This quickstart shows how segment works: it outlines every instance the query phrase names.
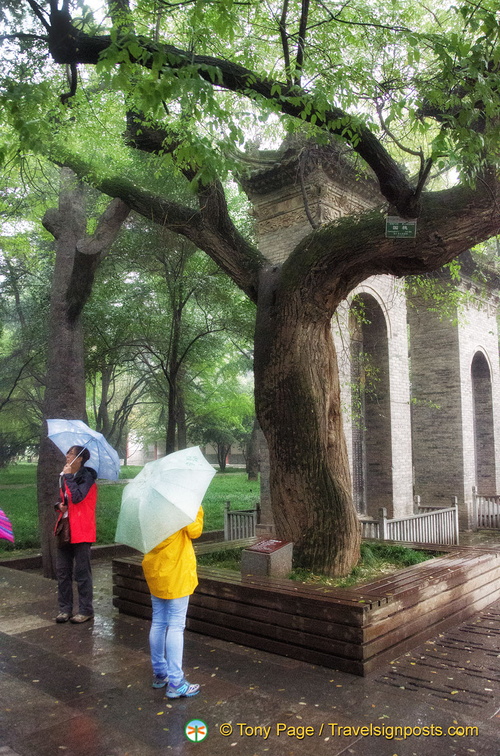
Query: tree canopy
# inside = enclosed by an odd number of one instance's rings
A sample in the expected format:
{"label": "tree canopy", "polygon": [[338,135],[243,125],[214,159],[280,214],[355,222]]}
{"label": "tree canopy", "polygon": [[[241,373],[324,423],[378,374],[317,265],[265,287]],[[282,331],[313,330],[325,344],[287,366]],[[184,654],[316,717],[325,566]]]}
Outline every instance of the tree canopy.
{"label": "tree canopy", "polygon": [[[453,164],[462,175],[470,177],[498,160],[498,13],[494,0],[444,7],[440,4],[370,3],[362,0],[344,5],[315,2],[273,4],[217,2],[157,3],[109,0],[109,14],[99,23],[94,12],[80,2],[4,2],[3,25],[12,27],[4,36],[8,57],[15,41],[22,53],[8,63],[8,73],[13,74],[10,93],[21,124],[19,104],[28,95],[33,109],[40,108],[49,83],[41,71],[48,51],[54,62],[68,66],[70,92],[59,92],[64,104],[78,94],[78,87],[94,98],[103,87],[126,95],[128,107],[147,116],[148,124],[167,122],[177,159],[196,167],[199,180],[213,176],[215,151],[219,161],[229,159],[227,144],[242,144],[259,121],[266,121],[269,111],[312,125],[316,136],[325,131],[340,137],[371,166],[381,183],[384,196],[406,214],[414,215],[431,163],[443,168]],[[417,180],[400,168],[401,156],[420,166]],[[97,68],[100,86],[88,74],[77,76],[77,65],[89,64]],[[46,112],[52,110],[51,127],[60,115],[54,102],[45,102]],[[34,130],[34,122],[24,124],[26,134]],[[397,148],[398,163],[393,158],[391,144]]]}
{"label": "tree canopy", "polygon": [[[317,140],[334,134],[371,167],[379,182],[382,195],[405,217],[425,216],[422,193],[433,170],[455,169],[469,189],[458,201],[471,202],[485,182],[494,195],[494,170],[499,166],[499,56],[497,10],[493,1],[455,6],[357,3],[338,6],[317,2],[275,4],[218,2],[152,3],[111,0],[108,5],[109,14],[103,19],[79,2],[7,2],[4,15],[6,57],[2,105],[18,136],[10,146],[38,148],[94,179],[104,191],[133,199],[133,188],[123,178],[134,180],[126,150],[118,150],[127,118],[127,144],[160,154],[199,187],[221,177],[235,165],[236,149],[255,137],[257,128],[281,117],[283,131],[300,127]],[[170,203],[168,210],[176,222],[196,224],[177,203]],[[107,151],[114,150],[112,170],[97,170],[94,162]],[[47,53],[56,64],[63,64],[69,79],[69,93],[61,68],[46,66]],[[210,252],[207,238],[190,230],[191,239]],[[249,290],[239,270],[240,285]]]}

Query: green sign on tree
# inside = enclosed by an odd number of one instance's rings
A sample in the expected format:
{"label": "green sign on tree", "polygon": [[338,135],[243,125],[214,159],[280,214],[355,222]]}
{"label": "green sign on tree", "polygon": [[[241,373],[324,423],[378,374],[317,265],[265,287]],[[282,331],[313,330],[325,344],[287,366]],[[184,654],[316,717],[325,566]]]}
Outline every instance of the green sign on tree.
{"label": "green sign on tree", "polygon": [[406,220],[397,216],[388,216],[386,219],[386,229],[385,236],[388,238],[416,238],[416,220]]}

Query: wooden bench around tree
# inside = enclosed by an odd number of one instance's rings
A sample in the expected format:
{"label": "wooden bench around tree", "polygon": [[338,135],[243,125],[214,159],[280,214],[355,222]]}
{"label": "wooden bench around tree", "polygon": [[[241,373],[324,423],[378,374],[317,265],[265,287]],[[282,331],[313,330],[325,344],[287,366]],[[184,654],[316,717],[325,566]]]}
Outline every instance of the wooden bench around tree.
{"label": "wooden bench around tree", "polygon": [[[210,636],[359,675],[365,675],[442,631],[461,622],[500,597],[500,548],[456,547],[445,555],[411,567],[354,589],[336,589],[265,577],[256,577],[218,568],[199,567],[199,585],[190,601],[187,624],[188,629]],[[139,557],[113,559],[113,603],[121,612],[151,619],[151,604]],[[221,544],[199,544],[197,551],[220,550]],[[238,542],[224,542],[224,547],[231,548]]]}

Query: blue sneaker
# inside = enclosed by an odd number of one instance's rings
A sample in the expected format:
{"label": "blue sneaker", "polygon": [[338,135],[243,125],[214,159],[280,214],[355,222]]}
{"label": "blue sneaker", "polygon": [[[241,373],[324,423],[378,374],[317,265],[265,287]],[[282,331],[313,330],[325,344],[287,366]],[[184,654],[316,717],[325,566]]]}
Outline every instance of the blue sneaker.
{"label": "blue sneaker", "polygon": [[156,675],[156,673],[153,677],[152,686],[154,688],[160,688],[165,687],[168,683],[168,676]]}
{"label": "blue sneaker", "polygon": [[178,685],[174,685],[169,683],[167,688],[166,695],[168,698],[173,699],[184,697],[190,697],[194,696],[198,694],[200,690],[200,684],[190,684],[187,680],[183,679]]}

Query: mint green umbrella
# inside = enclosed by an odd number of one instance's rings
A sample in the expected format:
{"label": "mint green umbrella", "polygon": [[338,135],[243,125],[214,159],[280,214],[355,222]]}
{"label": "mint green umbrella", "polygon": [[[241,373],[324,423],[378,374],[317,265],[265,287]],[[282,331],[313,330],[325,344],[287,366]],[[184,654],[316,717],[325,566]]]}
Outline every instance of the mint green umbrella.
{"label": "mint green umbrella", "polygon": [[116,541],[130,546],[145,554],[168,537],[195,520],[204,495],[215,473],[215,469],[209,464],[198,447],[192,447],[171,454],[146,464],[141,472],[125,486],[115,536]]}

